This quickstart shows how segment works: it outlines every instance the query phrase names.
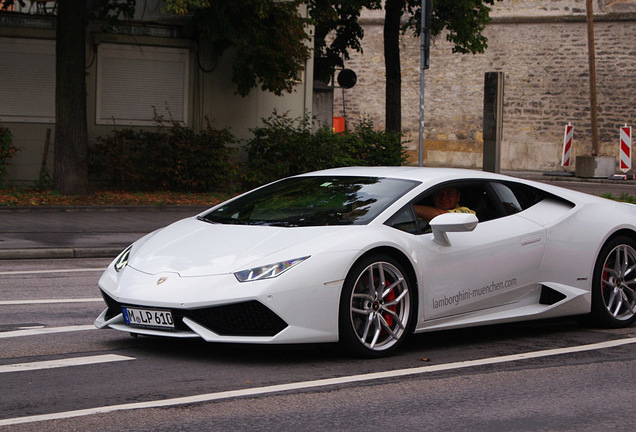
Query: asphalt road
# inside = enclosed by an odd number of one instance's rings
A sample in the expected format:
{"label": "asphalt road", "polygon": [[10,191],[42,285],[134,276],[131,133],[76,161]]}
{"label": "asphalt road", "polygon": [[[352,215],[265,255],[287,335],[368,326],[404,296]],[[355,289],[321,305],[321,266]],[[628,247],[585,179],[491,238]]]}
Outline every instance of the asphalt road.
{"label": "asphalt road", "polygon": [[209,344],[200,341],[133,338],[121,332],[92,329],[92,321],[103,308],[95,284],[108,260],[0,261],[0,431],[122,431],[200,431],[318,431],[419,430],[442,431],[526,431],[547,430],[570,431],[632,431],[635,418],[633,407],[633,378],[636,371],[636,328],[604,330],[582,326],[574,319],[565,319],[416,335],[392,358],[365,361],[344,356],[332,345],[269,347]]}

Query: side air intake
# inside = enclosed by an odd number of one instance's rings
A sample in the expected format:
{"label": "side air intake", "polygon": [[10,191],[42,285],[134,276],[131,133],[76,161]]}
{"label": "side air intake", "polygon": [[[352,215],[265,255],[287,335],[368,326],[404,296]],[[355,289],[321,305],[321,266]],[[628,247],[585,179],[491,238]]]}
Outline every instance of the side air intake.
{"label": "side air intake", "polygon": [[560,292],[546,286],[542,286],[540,298],[540,304],[547,305],[552,305],[557,303],[566,298],[566,296]]}

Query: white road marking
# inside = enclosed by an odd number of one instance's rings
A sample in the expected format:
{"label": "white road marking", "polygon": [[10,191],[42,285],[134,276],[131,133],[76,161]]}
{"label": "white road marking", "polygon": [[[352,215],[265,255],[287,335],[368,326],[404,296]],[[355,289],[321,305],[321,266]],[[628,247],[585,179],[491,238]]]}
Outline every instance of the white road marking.
{"label": "white road marking", "polygon": [[234,390],[183,397],[152,401],[114,405],[63,412],[22,417],[5,419],[0,420],[0,426],[63,419],[137,409],[146,409],[223,400],[241,397],[251,397],[288,391],[355,383],[383,379],[407,376],[487,365],[551,356],[609,348],[636,343],[636,338],[622,339],[586,345],[539,351],[489,358],[413,368],[333,378],[276,385],[246,389]]}
{"label": "white road marking", "polygon": [[74,366],[79,366],[131,360],[136,358],[110,354],[108,355],[104,355],[88,356],[56,360],[35,362],[15,364],[5,365],[0,365],[0,373],[29,371],[58,368]]}
{"label": "white road marking", "polygon": [[32,336],[37,335],[77,331],[94,330],[97,328],[93,325],[79,325],[75,326],[53,327],[36,328],[3,332],[0,332],[0,339],[7,338],[26,336]]}
{"label": "white road marking", "polygon": [[98,302],[103,302],[102,298],[96,297],[98,298],[84,298],[62,299],[47,299],[25,300],[10,300],[0,301],[0,306],[11,305],[19,305],[42,304],[48,304],[71,303]]}
{"label": "white road marking", "polygon": [[36,274],[59,273],[66,273],[89,272],[94,272],[98,271],[103,272],[107,267],[101,267],[99,268],[94,268],[72,269],[66,269],[44,270],[35,270],[13,271],[8,271],[0,272],[0,276],[11,275],[25,275]]}

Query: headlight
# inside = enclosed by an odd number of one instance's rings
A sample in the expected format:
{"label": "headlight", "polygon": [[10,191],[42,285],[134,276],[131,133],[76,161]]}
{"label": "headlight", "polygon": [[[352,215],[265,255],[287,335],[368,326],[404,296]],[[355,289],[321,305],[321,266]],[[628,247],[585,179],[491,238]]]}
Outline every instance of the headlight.
{"label": "headlight", "polygon": [[114,268],[116,272],[120,272],[122,270],[127,266],[130,252],[132,248],[132,245],[130,245],[121,253],[115,261],[114,264]]}
{"label": "headlight", "polygon": [[248,282],[277,277],[278,276],[289,269],[310,257],[308,256],[285,261],[245,270],[234,273],[235,276],[239,282]]}

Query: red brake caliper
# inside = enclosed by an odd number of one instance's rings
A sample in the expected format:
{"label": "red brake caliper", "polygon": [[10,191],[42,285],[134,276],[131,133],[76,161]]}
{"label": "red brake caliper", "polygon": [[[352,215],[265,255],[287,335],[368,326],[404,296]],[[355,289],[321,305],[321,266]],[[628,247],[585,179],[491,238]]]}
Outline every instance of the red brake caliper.
{"label": "red brake caliper", "polygon": [[[392,301],[396,298],[395,291],[396,290],[392,290],[392,291],[388,293],[384,300],[386,301],[384,302],[390,302]],[[389,327],[392,327],[394,317],[391,315],[387,313],[384,314],[384,319],[385,319]],[[387,308],[394,312],[397,310],[397,305],[393,305]]]}

